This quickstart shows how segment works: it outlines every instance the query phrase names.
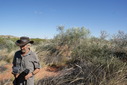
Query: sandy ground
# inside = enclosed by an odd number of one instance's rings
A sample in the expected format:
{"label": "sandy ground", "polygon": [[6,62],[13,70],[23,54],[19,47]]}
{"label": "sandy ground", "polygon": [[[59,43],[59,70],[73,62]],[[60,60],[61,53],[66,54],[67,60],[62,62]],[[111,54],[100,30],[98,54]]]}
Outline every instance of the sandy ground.
{"label": "sandy ground", "polygon": [[[56,68],[44,67],[40,69],[39,74],[38,72],[35,76],[35,80],[37,80],[47,77],[55,76],[59,74],[60,73],[59,70],[58,72]],[[14,79],[13,75],[11,74],[12,70],[12,65],[10,64],[8,64],[3,67],[7,68],[6,71],[0,72],[0,81],[8,80],[13,79]],[[8,85],[13,85],[11,84],[10,84]]]}

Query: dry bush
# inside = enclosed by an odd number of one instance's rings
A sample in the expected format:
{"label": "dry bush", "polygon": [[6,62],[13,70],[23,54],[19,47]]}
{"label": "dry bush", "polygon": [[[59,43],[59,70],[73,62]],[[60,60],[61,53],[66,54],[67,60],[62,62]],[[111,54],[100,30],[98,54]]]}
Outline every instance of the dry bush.
{"label": "dry bush", "polygon": [[[0,50],[0,55],[1,53],[0,57],[1,55],[1,61],[4,61],[7,63],[11,63],[15,52],[17,50],[13,50],[9,52],[8,51],[7,49],[2,49],[4,50]],[[1,63],[2,63],[3,62],[1,62]]]}
{"label": "dry bush", "polygon": [[[78,28],[65,31],[62,28],[59,34],[46,46],[43,47],[49,50],[46,50],[47,54],[46,58],[47,58],[46,62],[50,63],[53,61],[57,62],[57,63],[54,64],[58,64],[59,60],[61,62],[62,59],[60,54],[58,57],[59,53],[63,53],[64,49],[66,46],[70,49],[68,50],[66,49],[67,52],[71,51],[70,56],[70,60],[65,63],[69,66],[66,68],[65,68],[59,76],[55,77],[41,79],[38,83],[38,85],[125,85],[126,82],[125,81],[126,77],[127,69],[126,63],[123,62],[116,58],[116,55],[114,55],[114,51],[117,49],[114,49],[114,45],[116,46],[117,44],[108,40],[96,38],[92,37],[93,38],[87,37],[87,32],[86,35],[83,31],[82,33],[80,32],[82,31]],[[124,51],[126,50],[122,48],[123,52]],[[80,33],[83,34],[81,36]],[[127,46],[123,47],[126,48],[126,47]]]}
{"label": "dry bush", "polygon": [[51,41],[45,44],[43,43],[41,46],[37,47],[38,51],[39,49],[38,54],[44,57],[42,57],[43,62],[45,62],[45,64],[50,65],[62,65],[66,63],[67,61],[71,59],[72,50],[76,48],[78,46],[79,46],[83,39],[86,39],[84,38],[88,37],[89,33],[89,30],[88,30],[83,27],[80,28],[76,27],[78,28],[73,28],[65,30],[64,29],[63,27],[58,27],[59,32],[60,33],[53,38],[55,39],[49,40]]}
{"label": "dry bush", "polygon": [[111,40],[110,41],[112,44],[112,52],[114,55],[115,56],[122,60],[126,62],[127,60],[127,33],[126,33],[122,31],[117,31],[119,32],[113,35]]}
{"label": "dry bush", "polygon": [[96,64],[95,66],[95,63],[89,62],[88,61],[84,62],[77,61],[72,64],[72,62],[69,64],[72,65],[67,67],[63,70],[62,70],[61,74],[56,77],[45,78],[39,81],[37,85],[120,85],[125,84],[124,79],[125,81],[125,74],[127,71],[127,66],[126,68],[125,63],[123,63],[120,61],[114,58],[115,59],[112,59],[108,62],[104,64]]}

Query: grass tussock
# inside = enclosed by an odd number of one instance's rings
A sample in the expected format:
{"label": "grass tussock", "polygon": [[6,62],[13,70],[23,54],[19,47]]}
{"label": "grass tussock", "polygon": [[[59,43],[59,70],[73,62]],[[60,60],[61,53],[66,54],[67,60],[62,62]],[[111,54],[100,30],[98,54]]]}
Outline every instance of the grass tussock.
{"label": "grass tussock", "polygon": [[[123,85],[120,83],[124,83],[122,84],[125,85],[124,81],[125,79],[125,74],[127,69],[124,63],[118,63],[120,64],[116,66],[115,63],[116,63],[114,58],[113,60],[110,61],[112,62],[108,62],[104,64],[100,64],[99,66],[99,64],[95,65],[95,64],[89,61],[88,63],[88,61],[84,62],[77,61],[73,62],[73,63],[72,65],[72,61],[67,68],[66,66],[66,69],[63,69],[61,74],[56,77],[46,78],[43,79],[39,81],[37,85],[50,85],[48,84],[53,85]],[[117,70],[116,68],[117,66]]]}

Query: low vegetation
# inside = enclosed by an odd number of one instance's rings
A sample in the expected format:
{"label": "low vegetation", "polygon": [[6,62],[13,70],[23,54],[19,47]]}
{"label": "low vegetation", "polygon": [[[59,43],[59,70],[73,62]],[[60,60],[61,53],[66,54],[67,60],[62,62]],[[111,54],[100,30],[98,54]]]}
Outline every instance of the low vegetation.
{"label": "low vegetation", "polygon": [[[53,39],[47,40],[49,39],[32,39],[36,42],[35,43],[32,48],[38,55],[41,63],[41,65],[52,66],[60,67],[61,66],[64,68],[60,69],[62,73],[55,77],[50,77],[41,79],[37,81],[36,80],[36,85],[123,85],[127,84],[127,78],[126,80],[127,71],[127,67],[126,63],[127,57],[127,34],[121,31],[113,35],[109,38],[107,33],[104,31],[102,31],[100,37],[95,37],[90,35],[90,31],[87,29],[83,27],[76,27],[68,29],[66,29],[62,26],[61,26],[57,28],[59,32]],[[6,63],[11,63],[14,52],[18,49],[16,45],[15,47],[15,42],[16,38],[2,38],[1,36],[0,41],[0,58],[2,62],[0,64],[1,66]]]}

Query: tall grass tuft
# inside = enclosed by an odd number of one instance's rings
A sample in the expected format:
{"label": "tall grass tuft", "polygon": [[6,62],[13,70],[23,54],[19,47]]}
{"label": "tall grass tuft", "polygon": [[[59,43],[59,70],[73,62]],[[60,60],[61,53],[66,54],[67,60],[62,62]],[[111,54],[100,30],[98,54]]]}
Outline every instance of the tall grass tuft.
{"label": "tall grass tuft", "polygon": [[[112,59],[104,64],[96,64],[89,61],[83,62],[79,61],[72,64],[71,62],[71,66],[63,70],[62,69],[62,73],[56,77],[46,78],[43,79],[39,81],[37,85],[50,85],[48,84],[53,85],[122,85],[121,83],[123,83],[123,85],[124,85],[125,85],[125,81],[124,83],[125,78],[125,73],[127,72],[127,68],[125,63],[123,63],[119,60],[118,60],[115,58]],[[116,64],[117,63],[119,64]]]}

